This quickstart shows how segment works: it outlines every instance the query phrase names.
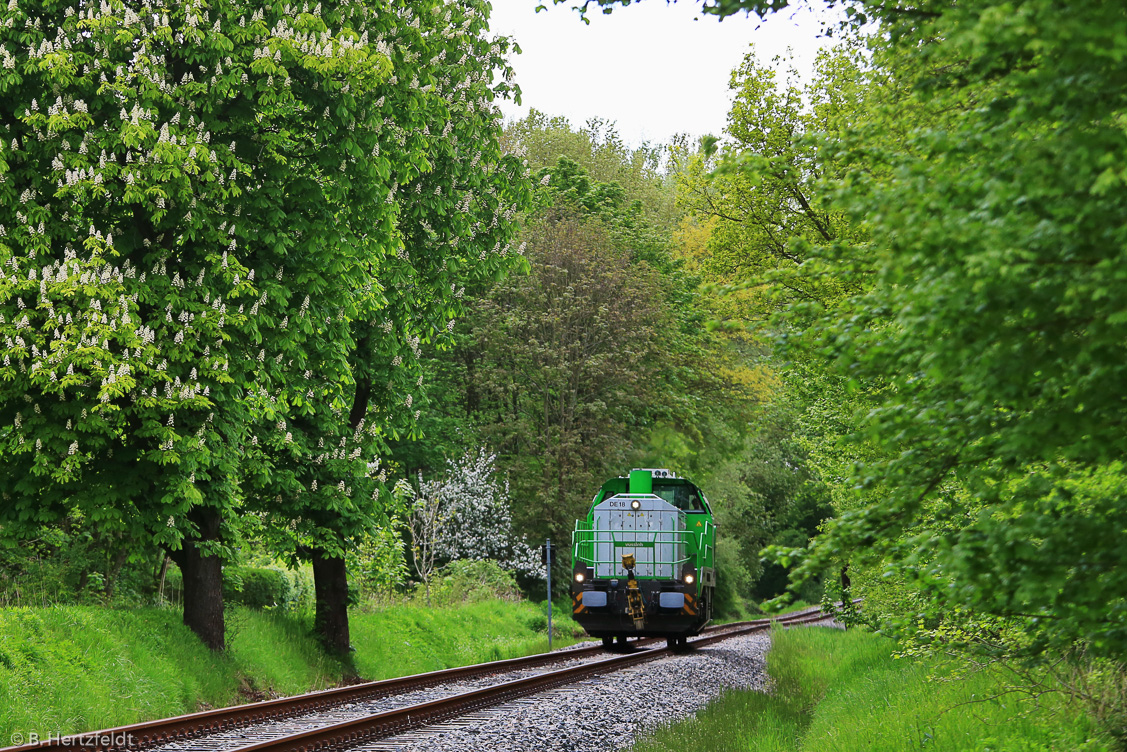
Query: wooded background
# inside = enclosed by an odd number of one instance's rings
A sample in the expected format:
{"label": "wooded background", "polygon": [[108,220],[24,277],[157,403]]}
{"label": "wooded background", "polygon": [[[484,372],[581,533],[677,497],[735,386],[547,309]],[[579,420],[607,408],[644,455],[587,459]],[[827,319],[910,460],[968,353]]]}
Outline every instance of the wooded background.
{"label": "wooded background", "polygon": [[[347,608],[358,592],[397,593],[452,560],[494,559],[529,587],[540,573],[533,549],[546,536],[563,543],[601,481],[635,466],[673,467],[707,490],[721,526],[721,610],[782,595],[787,584],[809,600],[838,595],[845,570],[871,624],[918,650],[964,650],[1006,661],[1121,660],[1127,644],[1125,450],[1127,180],[1127,10],[1111,2],[845,3],[838,45],[822,54],[808,83],[750,54],[730,78],[734,101],[724,135],[629,147],[605,120],[578,125],[539,112],[502,124],[494,102],[518,94],[506,62],[513,43],[489,35],[487,2],[178,4],[12,1],[0,22],[0,390],[0,592],[7,604],[47,597],[139,602],[154,598],[173,558],[181,573],[185,620],[211,647],[223,647],[223,564],[313,565],[317,627],[330,650],[348,650]],[[706,13],[771,12],[785,1],[708,0]],[[430,508],[432,534],[408,530]]]}

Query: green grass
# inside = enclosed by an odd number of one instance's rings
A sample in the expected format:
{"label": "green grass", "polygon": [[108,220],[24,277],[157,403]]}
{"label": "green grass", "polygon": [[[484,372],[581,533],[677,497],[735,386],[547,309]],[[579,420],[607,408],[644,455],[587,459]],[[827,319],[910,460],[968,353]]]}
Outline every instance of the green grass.
{"label": "green grass", "polygon": [[[401,604],[366,613],[353,613],[350,620],[352,644],[357,651],[354,658],[356,668],[360,675],[370,679],[381,679],[545,652],[547,648],[546,620],[540,607],[527,603],[484,601],[453,608],[428,609],[422,606]],[[555,636],[552,647],[561,647],[575,642],[575,633],[580,631],[572,620],[556,609],[553,617]]]}
{"label": "green grass", "polygon": [[773,644],[767,664],[773,684],[772,694],[744,691],[726,693],[694,718],[660,729],[634,746],[634,752],[712,751],[797,752],[902,752],[907,749],[934,752],[1048,752],[1052,750],[1103,752],[1109,749],[1085,714],[1058,694],[1044,695],[1037,704],[1007,693],[997,676],[981,672],[956,678],[931,662],[893,659],[893,642],[870,634],[817,628],[773,631]]}
{"label": "green grass", "polygon": [[22,608],[0,610],[0,744],[6,744],[15,732],[66,733],[115,726],[146,719],[188,712],[207,704],[219,704],[236,695],[240,680],[233,660],[214,656],[183,627],[176,613],[157,610],[108,610],[91,607],[59,606],[38,609]]}
{"label": "green grass", "polygon": [[[227,613],[227,652],[221,655],[211,653],[182,623],[179,612],[160,609],[113,609],[83,606],[54,606],[42,608],[0,608],[0,748],[11,743],[13,733],[65,734],[129,724],[274,695],[290,695],[334,685],[342,678],[342,666],[322,653],[310,635],[309,618],[237,607]],[[538,605],[490,601],[429,610],[413,604],[390,605],[377,612],[354,611],[351,615],[355,665],[362,677],[378,679],[540,652],[547,649],[546,622]],[[556,647],[574,642],[574,622],[561,614],[555,626],[569,636],[556,638]]]}
{"label": "green grass", "polygon": [[339,662],[326,656],[312,637],[310,621],[274,612],[265,612],[247,608],[238,608],[227,612],[227,626],[228,654],[240,671],[247,690],[277,695],[291,695],[332,686],[338,682],[342,674],[342,668]]}

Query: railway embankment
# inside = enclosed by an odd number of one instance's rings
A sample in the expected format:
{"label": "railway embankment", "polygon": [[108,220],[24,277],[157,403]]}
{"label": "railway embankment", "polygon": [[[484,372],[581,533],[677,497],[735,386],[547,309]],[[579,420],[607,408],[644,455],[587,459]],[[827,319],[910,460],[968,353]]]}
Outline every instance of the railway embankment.
{"label": "railway embankment", "polygon": [[[642,639],[611,651],[598,644],[562,648],[554,652],[373,682],[360,683],[297,696],[224,708],[62,738],[36,739],[10,752],[65,750],[81,746],[91,752],[136,752],[155,749],[170,752],[306,752],[311,749],[330,750],[447,749],[452,731],[467,731],[490,750],[558,749],[569,752],[604,749],[609,742],[619,747],[640,730],[675,717],[684,716],[729,686],[757,686],[764,674],[762,656],[772,621],[764,619],[707,628],[686,647],[661,647],[656,639]],[[571,705],[576,693],[588,704],[593,701],[600,707],[620,706],[616,723],[605,710],[598,724],[586,723]],[[827,621],[815,608],[789,614],[775,622],[800,625]],[[759,638],[751,652],[736,650],[748,635]],[[545,726],[569,730],[545,741]],[[633,702],[621,707],[625,680]],[[478,748],[464,739],[455,741],[459,749]],[[511,703],[532,697],[533,705]],[[551,691],[562,687],[564,698]]]}
{"label": "railway embankment", "polygon": [[900,752],[916,748],[933,752],[1047,752],[1054,750],[1105,752],[1116,749],[1081,703],[1074,701],[1047,675],[1040,686],[1031,688],[1026,679],[997,666],[987,671],[963,661],[895,657],[896,643],[868,632],[816,629],[774,630],[767,658],[767,691],[728,691],[693,717],[658,729],[634,745],[631,752],[678,752],[682,750],[781,752]]}
{"label": "railway embankment", "polygon": [[[762,752],[889,752],[906,749],[969,752],[1111,752],[1119,749],[1092,712],[1057,676],[1016,676],[995,663],[986,670],[963,659],[896,655],[897,644],[869,632],[817,628],[837,624],[808,611],[787,616],[788,630],[761,621],[710,628],[686,650],[669,650],[645,640],[608,653],[600,645],[451,671],[435,669],[536,651],[540,624],[538,609],[528,604],[491,602],[432,610],[406,605],[356,619],[357,661],[369,677],[435,671],[424,675],[347,687],[129,727],[128,742],[100,741],[92,749],[285,752],[310,748],[369,752],[505,750],[515,752],[537,749],[577,752],[631,749],[635,752],[754,750]],[[47,738],[65,729],[92,730],[229,702],[224,691],[244,700],[263,699],[263,686],[288,693],[335,682],[343,667],[324,658],[307,636],[307,625],[282,614],[235,611],[228,653],[218,657],[194,646],[196,641],[167,612],[60,609],[0,610],[0,722],[11,726],[8,743],[27,742],[29,730]],[[106,715],[105,709],[140,708],[142,715]],[[18,656],[4,637],[21,636]],[[28,666],[41,666],[39,679],[30,676]],[[206,692],[218,692],[219,703],[208,702]],[[56,743],[51,749],[73,746],[73,739]],[[179,699],[195,705],[158,705]]]}
{"label": "railway embankment", "polygon": [[[311,637],[308,621],[288,614],[237,608],[228,613],[228,652],[214,655],[182,624],[179,613],[168,609],[122,609],[61,605],[45,608],[0,608],[0,747],[49,736],[102,729],[276,696],[297,694],[338,684],[346,673],[340,663],[326,657]],[[351,617],[355,671],[369,680],[392,677],[535,653],[547,648],[543,615],[532,603],[491,602],[430,609],[401,604],[394,609],[354,612]],[[557,617],[557,646],[567,644],[573,623]]]}

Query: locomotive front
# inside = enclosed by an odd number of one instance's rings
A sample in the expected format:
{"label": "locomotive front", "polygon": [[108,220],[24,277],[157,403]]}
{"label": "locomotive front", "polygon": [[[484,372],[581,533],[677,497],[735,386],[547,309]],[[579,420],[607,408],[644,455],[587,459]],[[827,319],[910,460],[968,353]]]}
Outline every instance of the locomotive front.
{"label": "locomotive front", "polygon": [[686,638],[698,634],[711,618],[712,598],[715,586],[715,524],[706,498],[694,484],[666,469],[635,469],[626,477],[608,479],[594,499],[586,519],[577,521],[573,537],[573,573],[571,585],[574,618],[591,636],[600,637],[608,647],[617,636],[620,642],[631,636],[664,636],[672,646],[683,645]]}

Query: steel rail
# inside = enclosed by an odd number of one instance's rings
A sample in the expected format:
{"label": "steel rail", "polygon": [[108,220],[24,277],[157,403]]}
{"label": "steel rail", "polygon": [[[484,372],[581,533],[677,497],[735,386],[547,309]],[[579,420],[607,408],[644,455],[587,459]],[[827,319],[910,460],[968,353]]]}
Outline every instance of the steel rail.
{"label": "steel rail", "polygon": [[[615,671],[675,654],[670,648],[655,647],[632,653],[508,682],[442,699],[384,712],[292,735],[237,748],[231,752],[339,752],[365,743],[392,736],[560,686],[571,684],[594,675]],[[831,618],[817,609],[810,609],[774,619],[765,619],[736,626],[722,624],[715,634],[693,640],[690,645],[699,646],[765,630],[776,624],[790,625]]]}
{"label": "steel rail", "polygon": [[221,732],[253,724],[298,716],[353,702],[374,699],[462,679],[553,663],[603,652],[603,646],[590,647],[491,662],[333,688],[295,696],[226,707],[87,733],[53,738],[41,743],[2,748],[0,752],[64,752],[78,748],[86,752],[125,752]]}
{"label": "steel rail", "polygon": [[272,740],[237,748],[231,752],[332,752],[345,749],[378,739],[384,738],[560,686],[571,684],[588,677],[650,661],[671,654],[669,648],[655,647],[594,662],[508,682],[442,699],[385,712]]}
{"label": "steel rail", "polygon": [[[73,752],[76,748],[86,752],[128,752],[171,742],[190,739],[269,721],[290,718],[358,701],[369,700],[458,680],[551,664],[605,652],[602,645],[593,646],[479,664],[335,688],[291,697],[233,706],[80,734],[52,737],[34,744],[0,748],[0,752]],[[781,616],[714,626],[705,631],[716,635],[707,639],[708,643],[730,636],[762,630],[774,623],[802,623],[802,619],[817,621],[828,618],[816,607]],[[624,659],[629,666],[642,654],[649,660],[659,656],[647,650],[609,660]],[[629,644],[635,646],[657,641],[662,638],[644,638]],[[608,660],[586,665],[608,665]],[[667,648],[659,648],[659,654],[669,653]],[[705,644],[699,638],[690,644]],[[541,676],[560,675],[555,672]]]}

